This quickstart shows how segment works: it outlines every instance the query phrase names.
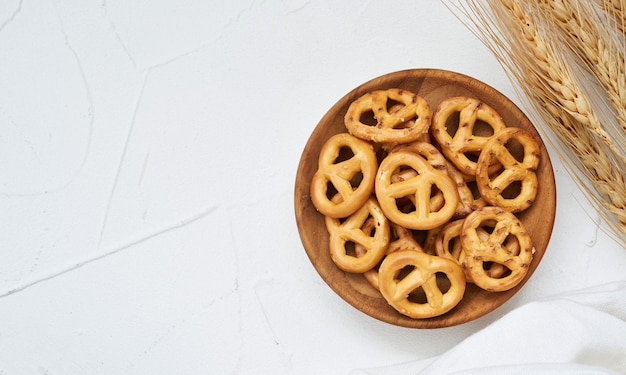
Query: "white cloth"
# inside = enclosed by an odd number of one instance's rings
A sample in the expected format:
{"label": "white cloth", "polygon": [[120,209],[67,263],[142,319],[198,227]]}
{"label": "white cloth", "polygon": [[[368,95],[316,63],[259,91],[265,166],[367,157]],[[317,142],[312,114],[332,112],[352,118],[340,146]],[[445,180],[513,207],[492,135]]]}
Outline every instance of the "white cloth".
{"label": "white cloth", "polygon": [[352,370],[351,375],[457,374],[626,374],[626,280],[561,294],[544,300],[529,303],[514,310],[489,326],[467,338],[448,351],[434,358],[373,369]]}

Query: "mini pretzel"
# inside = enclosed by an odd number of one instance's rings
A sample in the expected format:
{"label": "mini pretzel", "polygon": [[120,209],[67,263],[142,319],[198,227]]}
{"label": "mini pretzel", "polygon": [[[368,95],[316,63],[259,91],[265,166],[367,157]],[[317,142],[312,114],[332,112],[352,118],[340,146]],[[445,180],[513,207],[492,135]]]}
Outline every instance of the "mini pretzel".
{"label": "mini pretzel", "polygon": [[[495,110],[479,100],[466,97],[452,97],[441,102],[434,112],[431,127],[432,135],[441,147],[442,151],[455,166],[463,173],[470,176],[476,174],[476,158],[491,136],[506,127],[501,117]],[[476,125],[479,120],[491,127],[493,133],[484,135],[475,134]],[[448,130],[449,120],[455,113],[459,113],[458,127]],[[497,164],[490,166],[492,173],[500,167]],[[454,130],[454,134],[449,133]]]}
{"label": "mini pretzel", "polygon": [[[487,206],[473,212],[465,220],[462,228],[461,243],[466,255],[462,263],[474,283],[481,288],[490,291],[503,291],[511,289],[521,282],[528,270],[533,257],[533,247],[531,239],[523,224],[514,214],[499,207]],[[509,271],[500,277],[488,274],[484,267],[491,262],[504,265]],[[492,231],[486,230],[489,234],[486,239],[481,239],[480,232],[481,227],[493,227]],[[520,247],[507,245],[510,236],[514,237]]]}
{"label": "mini pretzel", "polygon": [[[376,155],[371,144],[345,133],[341,133],[331,137],[324,145],[321,150],[318,162],[318,169],[313,177],[310,190],[312,202],[318,211],[327,216],[335,218],[347,217],[360,208],[371,195],[373,190],[377,164]],[[329,183],[336,189],[341,198],[335,201],[331,200],[328,195]],[[348,160],[338,161],[342,148],[349,148],[353,155]],[[358,183],[357,187],[353,187],[354,183]],[[362,179],[359,181],[353,181],[358,178]]]}
{"label": "mini pretzel", "polygon": [[[448,223],[438,232],[435,242],[435,250],[437,255],[443,257],[457,261],[462,267],[466,257],[466,253],[462,246],[461,241],[462,227],[465,219],[460,219]],[[491,278],[498,278],[505,274],[508,268],[498,263],[491,263],[484,272]],[[519,247],[515,239],[509,239],[504,245],[509,253],[516,255],[519,253]],[[482,228],[477,228],[477,233],[480,240],[485,241],[489,238],[489,233]],[[465,268],[464,270],[467,282],[472,282],[471,276]]]}
{"label": "mini pretzel", "polygon": [[[455,183],[445,174],[431,167],[422,157],[407,151],[400,151],[389,154],[381,163],[376,177],[375,188],[376,195],[383,211],[390,220],[406,228],[422,230],[432,229],[448,221],[454,213],[458,204],[458,196]],[[433,187],[442,192],[444,199],[444,205],[438,210],[433,212],[430,208]],[[417,172],[415,176],[399,182],[393,182],[392,177],[395,171],[401,170],[407,167]],[[413,211],[403,212],[398,206],[398,200],[409,196],[414,197],[415,206]]]}
{"label": "mini pretzel", "polygon": [[[540,150],[538,142],[528,132],[518,128],[509,127],[498,132],[485,146],[478,160],[477,167],[477,184],[481,194],[485,200],[492,204],[514,212],[518,212],[526,209],[534,202],[538,189],[538,182],[536,172],[540,159]],[[523,157],[521,162],[513,156],[507,145],[514,138],[523,148]],[[517,181],[521,182],[521,189],[515,197],[506,197],[502,194],[510,185]],[[501,164],[504,168],[493,176],[487,167],[495,162]]]}
{"label": "mini pretzel", "polygon": [[[385,255],[401,250],[412,250],[420,252],[423,252],[422,248],[412,235],[411,231],[396,224],[390,223],[391,230],[390,232],[390,236],[392,240],[389,244],[386,251]],[[379,285],[378,270],[376,266],[368,271],[364,272],[364,276],[369,283],[377,290],[379,290]],[[367,230],[372,231],[374,228],[374,222],[370,217],[364,225],[364,232],[367,233]],[[355,253],[357,256],[361,256],[366,253],[367,250],[359,244],[355,244]]]}
{"label": "mini pretzel", "polygon": [[[325,221],[330,237],[329,245],[331,258],[338,267],[346,272],[361,273],[371,269],[379,263],[384,256],[389,242],[390,234],[389,223],[373,196],[356,212],[342,222],[338,219],[326,216]],[[367,250],[363,255],[351,256],[348,247],[348,243],[358,244]],[[365,227],[367,218],[373,218],[373,229]],[[338,199],[337,195],[332,199]]]}
{"label": "mini pretzel", "polygon": [[[362,139],[379,143],[404,143],[414,141],[428,131],[432,113],[425,99],[407,90],[394,88],[386,90],[377,90],[365,94],[351,103],[345,116],[345,126],[351,134]],[[372,113],[377,124],[369,125],[362,122],[363,114]],[[393,105],[394,101],[403,106]]]}
{"label": "mini pretzel", "polygon": [[[386,301],[399,312],[412,318],[428,318],[444,314],[454,308],[463,297],[466,285],[464,273],[458,264],[451,260],[426,254],[411,250],[401,250],[386,256],[379,269],[379,289]],[[443,273],[448,278],[450,286],[444,293],[438,284],[437,273]],[[413,296],[422,289],[426,301],[413,301]],[[410,269],[407,275],[402,274]]]}

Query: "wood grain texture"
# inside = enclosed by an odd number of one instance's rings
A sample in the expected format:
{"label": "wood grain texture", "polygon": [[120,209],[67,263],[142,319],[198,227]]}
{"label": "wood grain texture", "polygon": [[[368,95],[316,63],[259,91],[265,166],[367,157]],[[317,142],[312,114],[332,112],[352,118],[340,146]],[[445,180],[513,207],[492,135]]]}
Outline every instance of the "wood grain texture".
{"label": "wood grain texture", "polygon": [[[513,296],[529,279],[539,264],[546,250],[553,228],[556,206],[556,192],[554,174],[548,153],[538,133],[530,121],[516,105],[495,89],[468,76],[448,71],[433,69],[416,69],[391,73],[371,80],[357,87],[342,98],[324,115],[312,133],[302,153],[296,176],[294,198],[296,222],[303,246],[312,264],[331,289],[347,302],[364,313],[382,321],[399,326],[415,328],[438,328],[458,325],[478,318],[496,309]],[[330,258],[328,244],[329,236],[326,230],[323,217],[312,204],[309,193],[311,180],[317,168],[318,156],[322,146],[328,138],[335,134],[346,131],[344,124],[344,116],[351,102],[369,91],[390,88],[402,88],[423,96],[433,111],[444,98],[463,95],[481,100],[499,112],[508,127],[517,127],[527,130],[539,141],[542,155],[538,171],[539,191],[533,205],[524,212],[517,214],[531,235],[536,251],[528,272],[523,281],[511,290],[497,293],[484,291],[472,284],[468,284],[463,300],[451,311],[443,315],[427,319],[412,319],[399,313],[389,306],[380,294],[365,279],[361,274],[349,274],[339,269]]]}

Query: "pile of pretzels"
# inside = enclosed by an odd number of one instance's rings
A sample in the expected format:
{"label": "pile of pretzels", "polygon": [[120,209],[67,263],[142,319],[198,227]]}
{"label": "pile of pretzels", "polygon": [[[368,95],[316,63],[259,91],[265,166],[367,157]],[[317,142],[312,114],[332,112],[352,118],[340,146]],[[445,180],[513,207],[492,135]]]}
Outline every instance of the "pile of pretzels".
{"label": "pile of pretzels", "polygon": [[540,146],[532,135],[523,129],[505,125],[500,115],[484,102],[470,97],[452,97],[442,100],[433,111],[424,98],[408,90],[392,88],[368,92],[350,103],[344,119],[346,130],[329,138],[321,148],[317,170],[311,181],[311,201],[324,218],[329,237],[330,256],[337,267],[346,272],[362,274],[395,310],[411,318],[420,319],[442,315],[453,309],[463,298],[467,283],[472,283],[486,291],[497,292],[511,289],[522,281],[533,259],[534,248],[529,234],[517,214],[527,209],[534,202],[538,187],[537,170],[540,159]]}

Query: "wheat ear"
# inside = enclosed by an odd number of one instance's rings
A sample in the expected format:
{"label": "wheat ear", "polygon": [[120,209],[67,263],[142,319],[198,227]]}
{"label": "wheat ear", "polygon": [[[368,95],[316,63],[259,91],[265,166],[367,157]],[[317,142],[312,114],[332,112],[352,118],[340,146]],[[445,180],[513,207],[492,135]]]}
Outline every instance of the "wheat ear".
{"label": "wheat ear", "polygon": [[542,30],[542,26],[533,15],[537,10],[528,7],[527,3],[517,0],[489,0],[485,2],[468,0],[466,6],[457,6],[470,20],[467,26],[489,47],[511,77],[519,83],[518,87],[525,95],[530,105],[539,117],[536,125],[545,124],[549,132],[539,127],[543,134],[552,144],[571,174],[576,178],[583,191],[587,193],[603,219],[607,221],[610,232],[626,246],[626,181],[622,175],[622,170],[626,170],[624,161],[625,157],[602,127],[583,91],[567,62],[569,55],[565,55],[541,32],[554,32],[554,30]]}

